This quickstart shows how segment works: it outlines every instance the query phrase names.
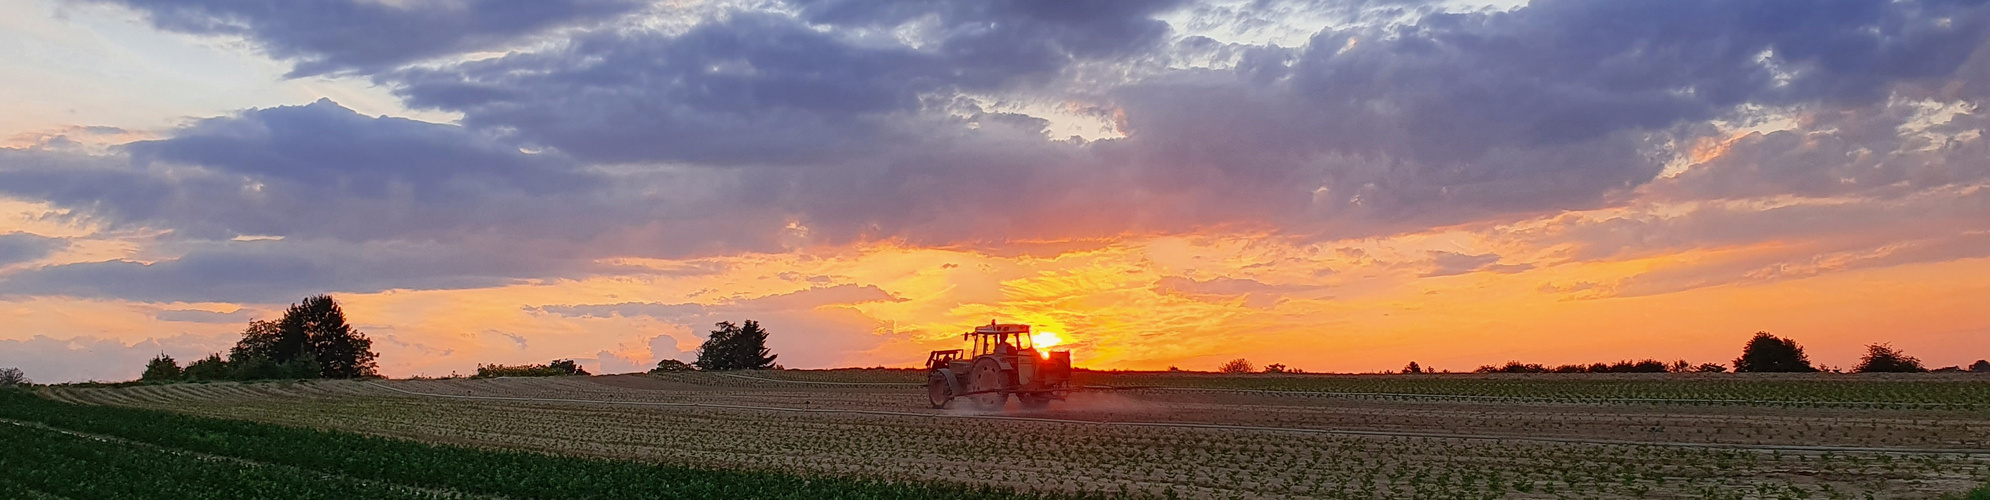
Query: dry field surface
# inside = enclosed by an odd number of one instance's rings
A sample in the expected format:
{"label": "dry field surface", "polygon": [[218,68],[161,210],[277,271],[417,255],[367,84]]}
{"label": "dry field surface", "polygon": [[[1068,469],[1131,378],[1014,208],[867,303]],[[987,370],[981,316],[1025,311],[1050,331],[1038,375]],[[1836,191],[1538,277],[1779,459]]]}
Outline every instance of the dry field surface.
{"label": "dry field surface", "polygon": [[1712,376],[1243,376],[1085,373],[1080,384],[1139,388],[1082,394],[1042,412],[977,413],[926,409],[917,371],[849,370],[764,372],[745,376],[705,373],[523,379],[173,385],[49,390],[50,397],[72,402],[131,406],[459,444],[718,467],[1009,485],[1023,488],[1211,498],[1930,498],[1971,489],[1990,479],[1990,377]]}

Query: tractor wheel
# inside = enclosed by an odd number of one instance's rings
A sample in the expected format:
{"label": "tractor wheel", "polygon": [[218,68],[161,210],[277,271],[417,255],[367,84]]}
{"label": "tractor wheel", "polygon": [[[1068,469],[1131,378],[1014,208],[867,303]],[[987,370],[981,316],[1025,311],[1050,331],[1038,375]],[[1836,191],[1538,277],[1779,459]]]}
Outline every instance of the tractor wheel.
{"label": "tractor wheel", "polygon": [[934,371],[929,374],[927,385],[929,400],[934,409],[946,408],[948,404],[954,397],[954,393],[943,372]]}
{"label": "tractor wheel", "polygon": [[999,363],[993,359],[984,358],[975,362],[970,372],[967,390],[971,395],[967,396],[976,408],[983,411],[991,411],[1000,410],[1006,402],[1008,395],[1006,389],[1010,386],[1007,382],[1008,374],[1001,369]]}
{"label": "tractor wheel", "polygon": [[1041,410],[1049,408],[1052,397],[1042,394],[1018,394],[1018,400],[1024,409],[1033,410]]}

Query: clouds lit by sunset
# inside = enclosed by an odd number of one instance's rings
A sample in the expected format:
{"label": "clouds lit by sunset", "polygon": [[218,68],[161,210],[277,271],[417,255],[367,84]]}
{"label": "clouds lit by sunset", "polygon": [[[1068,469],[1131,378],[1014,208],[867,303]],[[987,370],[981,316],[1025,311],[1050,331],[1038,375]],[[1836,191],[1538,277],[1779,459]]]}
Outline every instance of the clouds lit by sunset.
{"label": "clouds lit by sunset", "polygon": [[1316,1],[436,1],[0,0],[0,286],[0,366],[20,366],[38,381],[127,380],[161,351],[186,360],[228,348],[250,319],[270,319],[304,296],[331,292],[374,343],[386,376],[472,372],[477,364],[577,359],[596,372],[642,371],[662,359],[688,359],[714,321],[759,320],[786,367],[919,366],[928,350],[960,347],[960,333],[994,319],[1056,333],[1081,367],[1210,369],[1237,356],[1316,371],[1369,372],[1419,364],[1457,371],[1514,359],[1553,364],[1648,358],[1727,362],[1760,329],[1801,341],[1821,365],[1851,366],[1868,343],[1887,342],[1938,367],[1990,357],[1990,118],[1990,6],[1947,0],[1796,2],[1760,0]]}

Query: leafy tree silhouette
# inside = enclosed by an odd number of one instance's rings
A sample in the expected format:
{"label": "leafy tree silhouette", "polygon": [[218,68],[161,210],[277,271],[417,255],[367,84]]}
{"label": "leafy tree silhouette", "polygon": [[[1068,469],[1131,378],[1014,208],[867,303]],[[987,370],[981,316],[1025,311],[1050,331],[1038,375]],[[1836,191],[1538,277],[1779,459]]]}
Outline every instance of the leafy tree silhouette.
{"label": "leafy tree silhouette", "polygon": [[1969,366],[1969,371],[1981,373],[1986,372],[1990,372],[1990,360],[1979,360]]}
{"label": "leafy tree silhouette", "polygon": [[1904,354],[1887,344],[1877,343],[1868,345],[1868,351],[1854,371],[1863,373],[1880,372],[1924,372],[1928,370],[1923,367],[1918,359]]}
{"label": "leafy tree silhouette", "polygon": [[1417,362],[1412,361],[1401,371],[1406,374],[1419,374],[1423,373],[1423,370]]}
{"label": "leafy tree silhouette", "polygon": [[[305,298],[301,303],[291,306],[278,324],[285,343],[301,337],[320,368],[320,376],[327,378],[354,378],[375,376],[377,354],[371,351],[371,341],[362,333],[350,327],[341,308],[330,295],[320,295]],[[302,357],[305,351],[299,350],[286,357],[271,357],[279,363]]]}
{"label": "leafy tree silhouette", "polygon": [[1734,372],[1814,372],[1819,371],[1811,365],[1801,346],[1791,340],[1777,337],[1767,332],[1757,332],[1753,338],[1745,345],[1742,356],[1734,360]]}
{"label": "leafy tree silhouette", "polygon": [[169,381],[181,379],[184,375],[182,368],[177,364],[176,360],[168,355],[162,353],[149,361],[139,380],[146,381]]}
{"label": "leafy tree silhouette", "polygon": [[701,370],[718,371],[751,369],[755,370],[772,368],[777,355],[771,355],[765,344],[769,333],[754,320],[749,319],[738,325],[724,321],[716,323],[707,340],[702,344],[694,365]]}

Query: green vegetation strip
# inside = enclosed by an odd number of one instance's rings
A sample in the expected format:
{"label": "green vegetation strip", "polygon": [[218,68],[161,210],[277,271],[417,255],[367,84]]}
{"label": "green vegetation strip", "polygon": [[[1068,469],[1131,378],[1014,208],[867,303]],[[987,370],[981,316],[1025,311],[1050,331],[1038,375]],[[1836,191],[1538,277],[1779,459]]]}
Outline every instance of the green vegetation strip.
{"label": "green vegetation strip", "polygon": [[[0,454],[0,496],[31,498],[54,496],[76,498],[447,498],[462,494],[551,499],[629,498],[912,499],[935,498],[970,499],[1052,498],[997,488],[702,469],[520,452],[472,449],[361,435],[127,408],[75,405],[40,398],[25,392],[0,389],[0,418],[15,422],[0,425],[0,442],[8,443],[9,453]],[[92,434],[116,439],[93,439]]]}

